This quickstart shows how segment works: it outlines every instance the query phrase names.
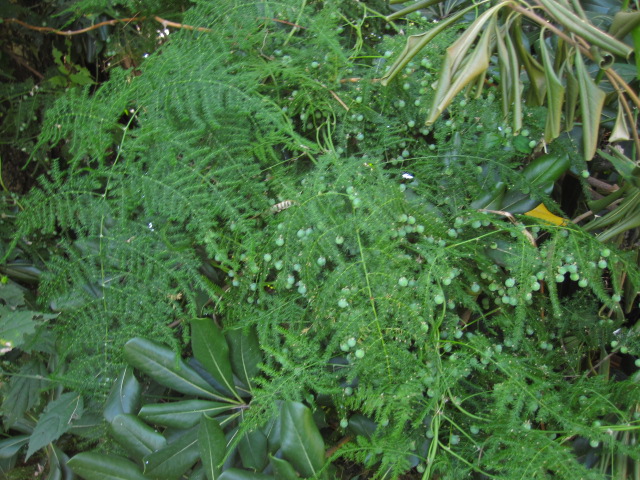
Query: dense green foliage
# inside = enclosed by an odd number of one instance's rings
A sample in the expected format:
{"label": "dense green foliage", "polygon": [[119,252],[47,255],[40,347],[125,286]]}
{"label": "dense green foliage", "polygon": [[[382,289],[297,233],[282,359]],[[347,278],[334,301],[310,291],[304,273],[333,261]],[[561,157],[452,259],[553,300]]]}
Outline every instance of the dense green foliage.
{"label": "dense green foliage", "polygon": [[[138,463],[169,445],[174,449],[189,442],[194,461],[170,478],[178,478],[205,455],[193,443],[232,433],[223,461],[239,448],[241,460],[223,464],[229,478],[245,478],[234,467],[273,475],[279,448],[269,448],[271,459],[252,464],[238,443],[266,431],[289,405],[301,417],[289,423],[317,431],[301,402],[311,406],[326,445],[336,445],[319,475],[356,476],[346,468],[331,471],[331,464],[356,465],[353,470],[373,478],[550,478],[626,478],[619,472],[638,467],[638,378],[639,330],[629,320],[640,281],[634,253],[605,244],[575,223],[549,223],[525,213],[541,203],[563,217],[552,186],[568,172],[579,173],[587,168],[571,134],[558,138],[541,153],[546,109],[525,108],[522,129],[516,137],[507,125],[497,87],[485,89],[476,99],[458,97],[442,118],[427,128],[423,123],[433,100],[432,84],[457,31],[445,31],[422,51],[423,59],[407,64],[402,80],[383,87],[378,80],[409,35],[434,27],[421,17],[411,22],[386,23],[384,3],[219,1],[195,3],[180,20],[214,31],[177,30],[135,70],[112,70],[103,85],[71,88],[49,108],[31,158],[49,168],[14,210],[7,204],[14,235],[1,237],[9,265],[21,256],[40,258],[39,308],[26,303],[13,280],[0,290],[0,298],[12,321],[11,381],[3,385],[3,419],[9,442],[0,443],[1,458],[14,459],[24,444],[30,456],[45,446],[53,471],[65,463],[51,442],[77,430],[85,440],[70,450],[121,448],[96,436],[106,425],[92,416],[101,411],[113,431],[118,414],[159,442],[132,455]],[[242,412],[231,415],[203,416],[179,434],[152,435],[135,403],[114,414],[114,392],[127,378],[133,391],[181,401],[212,395]],[[230,367],[218,368],[217,355],[187,380],[205,389],[183,391],[147,365],[171,357],[164,370],[181,364],[171,352],[206,358],[205,351],[222,352],[231,346]],[[233,349],[244,335],[254,339],[261,353],[246,371]],[[83,477],[101,462],[92,454],[82,454],[70,463]],[[122,373],[124,359],[147,375],[139,385],[129,369]],[[133,473],[145,466],[121,460],[122,468]],[[37,399],[43,389],[51,401],[45,411]],[[611,364],[614,356],[635,365],[624,369]],[[45,428],[51,417],[64,420],[55,431]]]}

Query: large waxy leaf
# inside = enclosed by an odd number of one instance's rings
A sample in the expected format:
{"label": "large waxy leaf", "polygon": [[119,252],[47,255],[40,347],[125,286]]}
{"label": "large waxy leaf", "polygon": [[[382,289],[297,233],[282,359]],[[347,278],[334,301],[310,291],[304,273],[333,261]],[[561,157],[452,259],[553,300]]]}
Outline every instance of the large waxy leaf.
{"label": "large waxy leaf", "polygon": [[516,132],[520,130],[522,125],[522,101],[521,97],[522,83],[520,79],[520,65],[518,61],[516,52],[510,35],[505,34],[505,28],[500,28],[495,21],[492,21],[492,26],[495,32],[495,38],[497,47],[501,77],[500,83],[502,91],[503,114],[506,118],[509,112],[510,108],[513,109],[513,128]]}
{"label": "large waxy leaf", "polygon": [[141,391],[141,387],[135,376],[131,367],[125,367],[116,380],[112,387],[105,404],[103,415],[107,422],[111,423],[116,416],[120,414],[131,414],[136,413],[139,406]]}
{"label": "large waxy leaf", "polygon": [[312,412],[304,405],[297,402],[288,401],[282,403],[281,412],[281,448],[285,458],[290,462],[303,477],[314,477],[324,465],[324,443],[321,435],[313,420]]}
{"label": "large waxy leaf", "polygon": [[[554,183],[570,166],[570,161],[567,155],[559,155],[547,154],[539,157],[528,165],[522,172],[522,176],[532,188],[542,189],[545,193],[550,194],[553,188]],[[516,190],[507,193],[504,198],[500,209],[511,213],[522,214],[533,209],[540,203],[539,199]]]}
{"label": "large waxy leaf", "polygon": [[238,445],[238,448],[244,467],[257,471],[261,471],[268,465],[267,437],[261,430],[255,430],[251,432],[248,432],[243,436]]}
{"label": "large waxy leaf", "polygon": [[221,480],[276,480],[273,476],[260,473],[256,473],[248,471],[235,468],[231,468],[222,473],[218,478]]}
{"label": "large waxy leaf", "polygon": [[125,344],[124,351],[125,358],[129,364],[148,375],[160,384],[182,393],[218,400],[231,401],[219,393],[180,358],[175,352],[168,348],[142,338],[135,338],[130,340]]}
{"label": "large waxy leaf", "polygon": [[143,460],[145,477],[158,480],[173,480],[177,479],[190,468],[191,468],[200,457],[200,453],[198,445],[198,428],[194,428],[180,437],[168,446],[146,456]]}
{"label": "large waxy leaf", "polygon": [[69,392],[62,395],[56,400],[49,404],[41,415],[35,428],[31,435],[26,458],[28,458],[39,449],[56,440],[70,428],[73,421],[81,417],[83,412],[83,400],[81,395],[73,392]]}
{"label": "large waxy leaf", "polygon": [[73,457],[68,463],[73,472],[86,480],[147,480],[134,463],[120,456],[94,452],[84,452]]}
{"label": "large waxy leaf", "polygon": [[192,331],[191,343],[195,357],[206,370],[222,385],[225,390],[224,394],[237,396],[233,382],[233,375],[229,358],[229,348],[225,338],[221,331],[215,324],[212,319],[206,318],[192,319],[191,325]]}
{"label": "large waxy leaf", "polygon": [[226,453],[227,443],[224,433],[217,420],[206,415],[202,415],[200,421],[200,425],[198,437],[198,446],[204,469],[205,474],[208,480],[215,480],[219,477],[220,465],[224,459]]}
{"label": "large waxy leaf", "polygon": [[584,159],[589,160],[594,156],[598,145],[599,135],[600,118],[606,95],[606,93],[597,86],[591,77],[584,64],[582,57],[579,52],[576,52],[575,59],[576,74],[579,84],[581,113],[583,128],[583,141]]}
{"label": "large waxy leaf", "polygon": [[270,456],[269,460],[273,471],[279,480],[298,480],[299,478],[294,468],[288,461],[271,456]]}
{"label": "large waxy leaf", "polygon": [[167,442],[164,436],[143,422],[135,415],[127,414],[120,414],[115,417],[110,425],[112,437],[131,455],[140,459],[167,446]]}
{"label": "large waxy leaf", "polygon": [[147,422],[154,424],[183,429],[192,427],[199,423],[202,415],[216,416],[232,408],[231,404],[215,402],[204,400],[187,400],[176,402],[144,405],[140,410],[139,416]]}
{"label": "large waxy leaf", "polygon": [[262,360],[262,355],[257,335],[255,328],[246,332],[242,330],[232,330],[227,333],[227,339],[230,350],[230,354],[231,366],[235,374],[247,387],[251,388],[252,383],[252,379],[260,373],[259,365]]}
{"label": "large waxy leaf", "polygon": [[610,143],[629,140],[632,139],[627,124],[624,108],[622,102],[626,101],[621,94],[618,99],[618,110],[615,123],[610,135],[609,140]]}
{"label": "large waxy leaf", "polygon": [[529,88],[528,103],[540,106],[544,104],[547,88],[547,83],[545,77],[545,67],[542,65],[531,55],[529,46],[524,43],[525,34],[522,29],[522,18],[518,17],[515,21],[512,35],[514,44],[517,52],[520,63],[523,65],[529,79]]}

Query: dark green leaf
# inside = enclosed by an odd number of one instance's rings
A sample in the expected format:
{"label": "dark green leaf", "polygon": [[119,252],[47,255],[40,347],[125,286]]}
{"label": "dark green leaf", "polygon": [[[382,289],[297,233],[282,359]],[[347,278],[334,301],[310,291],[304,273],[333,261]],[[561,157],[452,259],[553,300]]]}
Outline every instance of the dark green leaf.
{"label": "dark green leaf", "polygon": [[321,435],[313,420],[312,412],[304,405],[297,402],[288,401],[282,403],[281,414],[281,448],[285,458],[291,462],[299,473],[304,477],[311,477],[317,474],[324,464],[324,443]]}
{"label": "dark green leaf", "polygon": [[6,306],[0,305],[0,355],[10,351],[14,348],[19,347],[23,344],[23,339],[25,335],[33,333],[37,324],[33,319],[38,313],[24,310],[14,310]]}
{"label": "dark green leaf", "polygon": [[256,473],[238,469],[236,468],[231,468],[222,473],[218,478],[220,480],[276,480],[273,476],[260,473]]}
{"label": "dark green leaf", "polygon": [[177,355],[171,349],[142,338],[135,338],[130,340],[125,344],[124,351],[125,358],[129,364],[147,374],[160,384],[182,393],[219,400],[228,400],[217,392]]}
{"label": "dark green leaf", "polygon": [[139,406],[141,387],[135,376],[131,367],[125,367],[116,380],[106,401],[103,413],[105,419],[110,423],[118,414],[132,414],[136,413]]}
{"label": "dark green leaf", "polygon": [[224,393],[230,395],[236,395],[235,388],[233,382],[233,375],[229,358],[229,348],[224,336],[220,330],[210,318],[200,318],[192,320],[191,324],[192,332],[191,342],[193,352],[195,357],[214,378],[223,385],[226,391]]}
{"label": "dark green leaf", "polygon": [[4,439],[0,441],[0,458],[9,458],[16,454],[22,447],[28,443],[30,437],[27,435],[19,435]]}
{"label": "dark green leaf", "polygon": [[194,428],[164,448],[150,454],[143,459],[145,477],[160,480],[172,480],[177,479],[196,463],[200,456],[198,445],[198,428]]}
{"label": "dark green leaf", "polygon": [[230,404],[201,400],[188,400],[176,402],[144,405],[140,410],[139,417],[150,423],[177,428],[190,428],[199,423],[202,415],[216,416],[234,407]]}
{"label": "dark green leaf", "polygon": [[81,395],[73,392],[69,392],[61,395],[57,400],[52,402],[46,407],[37,424],[30,438],[29,445],[26,458],[28,458],[39,449],[56,440],[70,428],[74,420],[81,417],[83,412],[83,400]]}
{"label": "dark green leaf", "polygon": [[272,469],[276,477],[280,480],[295,480],[299,479],[299,477],[292,465],[288,461],[271,456],[270,455],[269,459]]}
{"label": "dark green leaf", "polygon": [[198,445],[205,473],[208,480],[217,480],[220,469],[220,465],[224,459],[226,453],[227,443],[224,433],[217,420],[206,415],[202,415],[200,421],[200,425],[198,437]]}
{"label": "dark green leaf", "polygon": [[45,388],[47,384],[46,380],[47,372],[45,365],[37,360],[30,360],[21,367],[17,375],[13,376],[9,382],[9,387],[2,404],[2,408],[4,415],[5,426],[11,426],[21,418],[25,412],[38,403],[40,398],[41,393]]}
{"label": "dark green leaf", "polygon": [[257,335],[255,328],[246,332],[241,330],[232,330],[227,333],[227,340],[229,345],[231,365],[233,371],[238,378],[250,389],[252,385],[252,379],[260,373],[259,364],[262,360],[262,355]]}
{"label": "dark green leaf", "polygon": [[244,467],[257,471],[261,471],[268,465],[267,438],[263,432],[259,430],[255,430],[245,434],[238,444],[238,448]]}
{"label": "dark green leaf", "polygon": [[84,452],[73,457],[68,463],[73,472],[86,480],[147,480],[133,462],[119,456],[106,454],[102,452]]}
{"label": "dark green leaf", "polygon": [[128,455],[141,459],[146,456],[165,447],[167,443],[165,437],[143,422],[139,418],[134,415],[128,414],[120,414],[115,417],[110,425],[111,433],[114,439],[124,448]]}

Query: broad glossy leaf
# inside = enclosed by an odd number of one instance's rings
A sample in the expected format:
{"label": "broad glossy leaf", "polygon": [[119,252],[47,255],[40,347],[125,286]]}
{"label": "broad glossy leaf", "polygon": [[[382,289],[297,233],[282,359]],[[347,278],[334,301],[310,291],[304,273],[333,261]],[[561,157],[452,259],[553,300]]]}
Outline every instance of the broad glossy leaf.
{"label": "broad glossy leaf", "polygon": [[276,480],[273,476],[260,473],[256,473],[248,471],[235,468],[231,468],[222,473],[218,478],[221,480]]}
{"label": "broad glossy leaf", "polygon": [[267,437],[261,430],[254,430],[245,434],[238,444],[238,448],[244,467],[257,471],[261,471],[268,465]]}
{"label": "broad glossy leaf", "polygon": [[270,456],[269,459],[272,469],[276,477],[280,480],[298,480],[299,477],[292,465],[286,460]]}
{"label": "broad glossy leaf", "polygon": [[191,321],[192,336],[191,339],[192,348],[195,357],[200,363],[226,390],[224,393],[237,396],[233,382],[233,375],[229,358],[229,348],[225,338],[221,331],[210,318],[198,318]]}
{"label": "broad glossy leaf", "polygon": [[147,480],[138,468],[134,463],[120,456],[106,454],[102,452],[85,452],[77,455],[69,460],[68,465],[74,473],[86,480]]}
{"label": "broad glossy leaf", "polygon": [[49,459],[49,472],[45,480],[71,480],[76,477],[68,465],[69,457],[59,448],[52,444],[47,447],[47,455]]}
{"label": "broad glossy leaf", "polygon": [[472,208],[479,209],[484,209],[495,210],[499,209],[502,205],[503,201],[507,188],[505,182],[497,182],[494,186],[491,192],[485,194],[471,203]]}
{"label": "broad glossy leaf", "polygon": [[198,446],[205,474],[208,480],[217,480],[220,470],[220,466],[224,459],[226,453],[227,443],[224,433],[217,420],[206,415],[202,415],[200,421],[200,426],[198,436]]}
{"label": "broad glossy leaf", "polygon": [[518,56],[520,62],[523,66],[529,78],[529,84],[528,103],[540,106],[544,104],[547,88],[545,77],[545,67],[538,62],[538,60],[531,55],[529,45],[524,43],[525,34],[522,29],[522,17],[518,17],[514,23],[513,34],[507,33],[513,40]]}
{"label": "broad glossy leaf", "polygon": [[26,458],[28,458],[39,449],[56,440],[70,428],[73,421],[82,416],[83,410],[83,400],[81,395],[73,392],[69,392],[62,395],[56,400],[47,405],[38,422],[30,438],[29,445]]}
{"label": "broad glossy leaf", "polygon": [[135,376],[131,367],[127,366],[122,371],[112,386],[103,411],[103,415],[107,422],[111,423],[116,416],[120,414],[132,414],[136,413],[140,403],[141,387]]}
{"label": "broad glossy leaf", "polygon": [[301,403],[289,401],[282,403],[281,412],[281,448],[284,456],[296,469],[304,477],[312,477],[317,474],[324,464],[324,443],[321,435],[313,420],[311,410]]}
{"label": "broad glossy leaf", "polygon": [[[421,0],[400,10],[386,17],[386,21],[391,21],[398,18],[403,17],[415,11],[422,9],[427,8],[431,6],[442,2],[442,0]],[[399,3],[404,3],[402,2],[396,2]]]}
{"label": "broad glossy leaf", "polygon": [[27,435],[18,435],[6,439],[0,440],[0,458],[9,458],[16,454],[22,447],[28,443],[30,437]]}
{"label": "broad glossy leaf", "polygon": [[192,427],[198,424],[203,414],[206,414],[213,417],[221,414],[233,408],[231,404],[215,402],[204,400],[188,400],[168,403],[150,404],[144,405],[140,410],[138,415],[148,423],[183,429]]}
{"label": "broad glossy leaf", "polygon": [[227,333],[227,340],[229,345],[231,365],[232,369],[235,374],[246,386],[250,388],[252,384],[252,379],[260,373],[259,364],[262,360],[262,353],[255,328],[247,331],[239,330],[232,330]]}
{"label": "broad glossy leaf", "polygon": [[601,150],[598,150],[598,154],[605,159],[612,163],[618,174],[624,178],[624,180],[628,182],[636,188],[640,189],[640,167],[632,160],[627,157],[616,149],[611,149],[611,154]]}
{"label": "broad glossy leaf", "polygon": [[115,417],[110,425],[111,434],[116,441],[124,448],[127,453],[136,458],[142,459],[143,457],[163,448],[168,444],[165,437],[146,424],[135,415],[127,414],[120,414]]}
{"label": "broad glossy leaf", "polygon": [[198,445],[198,428],[194,428],[164,448],[148,455],[143,460],[145,477],[158,480],[176,480],[197,462],[200,457],[200,453]]}
{"label": "broad glossy leaf", "polygon": [[363,436],[369,439],[374,433],[378,425],[372,420],[360,414],[355,414],[349,417],[349,429],[353,431],[357,435]]}
{"label": "broad glossy leaf", "polygon": [[124,349],[124,356],[128,363],[151,377],[160,384],[182,393],[218,400],[229,400],[216,391],[177,355],[171,349],[142,338],[133,338],[126,343]]}
{"label": "broad glossy leaf", "polygon": [[604,91],[597,86],[591,77],[584,64],[582,57],[579,52],[576,52],[575,59],[576,74],[579,83],[581,114],[583,126],[583,139],[584,159],[589,160],[594,156],[599,139],[599,134],[600,118],[606,95]]}

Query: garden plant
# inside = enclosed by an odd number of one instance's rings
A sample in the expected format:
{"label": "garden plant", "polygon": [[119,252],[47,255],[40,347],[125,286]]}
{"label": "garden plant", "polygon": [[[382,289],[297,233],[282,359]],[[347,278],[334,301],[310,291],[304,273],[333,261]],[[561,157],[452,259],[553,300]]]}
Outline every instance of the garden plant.
{"label": "garden plant", "polygon": [[[0,36],[20,32],[0,61],[14,65],[2,87],[0,270],[1,407],[0,474],[4,478],[209,480],[276,479],[640,479],[640,351],[638,239],[640,220],[640,153],[637,127],[640,23],[637,4],[606,1],[423,1],[406,8],[395,3],[327,0],[149,2],[49,1],[37,8],[5,7]],[[22,48],[35,38],[51,52],[47,71],[28,78],[23,64],[36,61]]]}

